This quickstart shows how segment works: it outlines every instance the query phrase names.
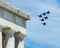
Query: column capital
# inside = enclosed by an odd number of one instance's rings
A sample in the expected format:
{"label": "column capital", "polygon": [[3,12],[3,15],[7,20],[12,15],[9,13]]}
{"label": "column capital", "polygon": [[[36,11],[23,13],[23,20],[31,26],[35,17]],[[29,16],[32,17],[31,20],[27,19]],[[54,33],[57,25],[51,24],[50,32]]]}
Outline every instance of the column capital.
{"label": "column capital", "polygon": [[24,38],[24,35],[19,32],[18,32],[13,35],[17,38]]}
{"label": "column capital", "polygon": [[13,31],[9,29],[10,30],[6,30],[5,35],[5,48],[15,48],[15,40],[14,35],[14,31]]}
{"label": "column capital", "polygon": [[10,27],[0,25],[0,29],[8,29],[6,28],[10,29]]}
{"label": "column capital", "polygon": [[14,33],[13,29],[12,31],[10,27],[5,27],[7,28],[3,28],[3,32],[6,34],[13,34]]}
{"label": "column capital", "polygon": [[3,29],[3,26],[0,25],[0,29]]}
{"label": "column capital", "polygon": [[16,41],[15,47],[18,48],[24,48],[24,36],[23,35],[19,33],[15,33],[15,43]]}

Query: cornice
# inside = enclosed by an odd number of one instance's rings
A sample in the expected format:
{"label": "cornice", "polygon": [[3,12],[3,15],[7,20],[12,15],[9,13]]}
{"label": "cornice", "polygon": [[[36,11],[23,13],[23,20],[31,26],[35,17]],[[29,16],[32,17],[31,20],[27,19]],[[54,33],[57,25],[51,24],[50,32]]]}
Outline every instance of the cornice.
{"label": "cornice", "polygon": [[7,2],[0,2],[0,8],[3,8],[4,9],[17,15],[20,17],[22,17],[24,19],[29,20],[30,18],[30,13],[27,12],[22,10],[11,4]]}

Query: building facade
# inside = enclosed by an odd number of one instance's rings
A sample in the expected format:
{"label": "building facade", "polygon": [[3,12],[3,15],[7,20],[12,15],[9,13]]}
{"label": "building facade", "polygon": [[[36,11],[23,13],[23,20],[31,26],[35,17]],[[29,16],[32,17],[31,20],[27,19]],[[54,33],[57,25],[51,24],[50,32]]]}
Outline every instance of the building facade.
{"label": "building facade", "polygon": [[0,0],[0,48],[24,48],[24,37],[27,35],[26,30],[26,21],[29,20],[30,20],[30,14],[27,12],[22,10],[7,2],[5,2],[2,0]]}

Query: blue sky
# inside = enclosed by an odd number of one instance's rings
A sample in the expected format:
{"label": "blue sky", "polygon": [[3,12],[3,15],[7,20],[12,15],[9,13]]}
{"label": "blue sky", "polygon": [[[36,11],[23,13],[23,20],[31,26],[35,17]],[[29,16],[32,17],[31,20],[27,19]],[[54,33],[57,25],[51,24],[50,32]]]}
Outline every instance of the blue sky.
{"label": "blue sky", "polygon": [[[28,35],[25,39],[25,48],[60,48],[60,0],[4,0],[11,3],[19,8],[20,8],[31,13],[31,20],[27,21],[27,33]],[[47,21],[46,19],[47,25],[45,26],[43,26],[40,21],[38,17],[36,16],[39,15],[41,13],[46,12],[44,11],[48,11],[48,9],[51,13],[48,15],[49,19]]]}

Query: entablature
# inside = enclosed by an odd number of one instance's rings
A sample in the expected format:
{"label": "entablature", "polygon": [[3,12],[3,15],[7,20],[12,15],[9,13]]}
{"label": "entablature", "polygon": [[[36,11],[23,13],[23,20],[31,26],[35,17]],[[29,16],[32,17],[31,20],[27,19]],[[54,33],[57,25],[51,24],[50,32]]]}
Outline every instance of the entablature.
{"label": "entablature", "polygon": [[7,28],[13,30],[15,32],[19,32],[23,35],[26,36],[27,35],[26,30],[26,28],[24,28],[15,24],[8,21],[2,18],[0,18],[0,27]]}
{"label": "entablature", "polygon": [[6,10],[15,14],[20,17],[24,18],[25,20],[29,20],[30,18],[30,13],[29,13],[18,8],[11,4],[7,2],[0,2],[0,8],[2,8]]}

